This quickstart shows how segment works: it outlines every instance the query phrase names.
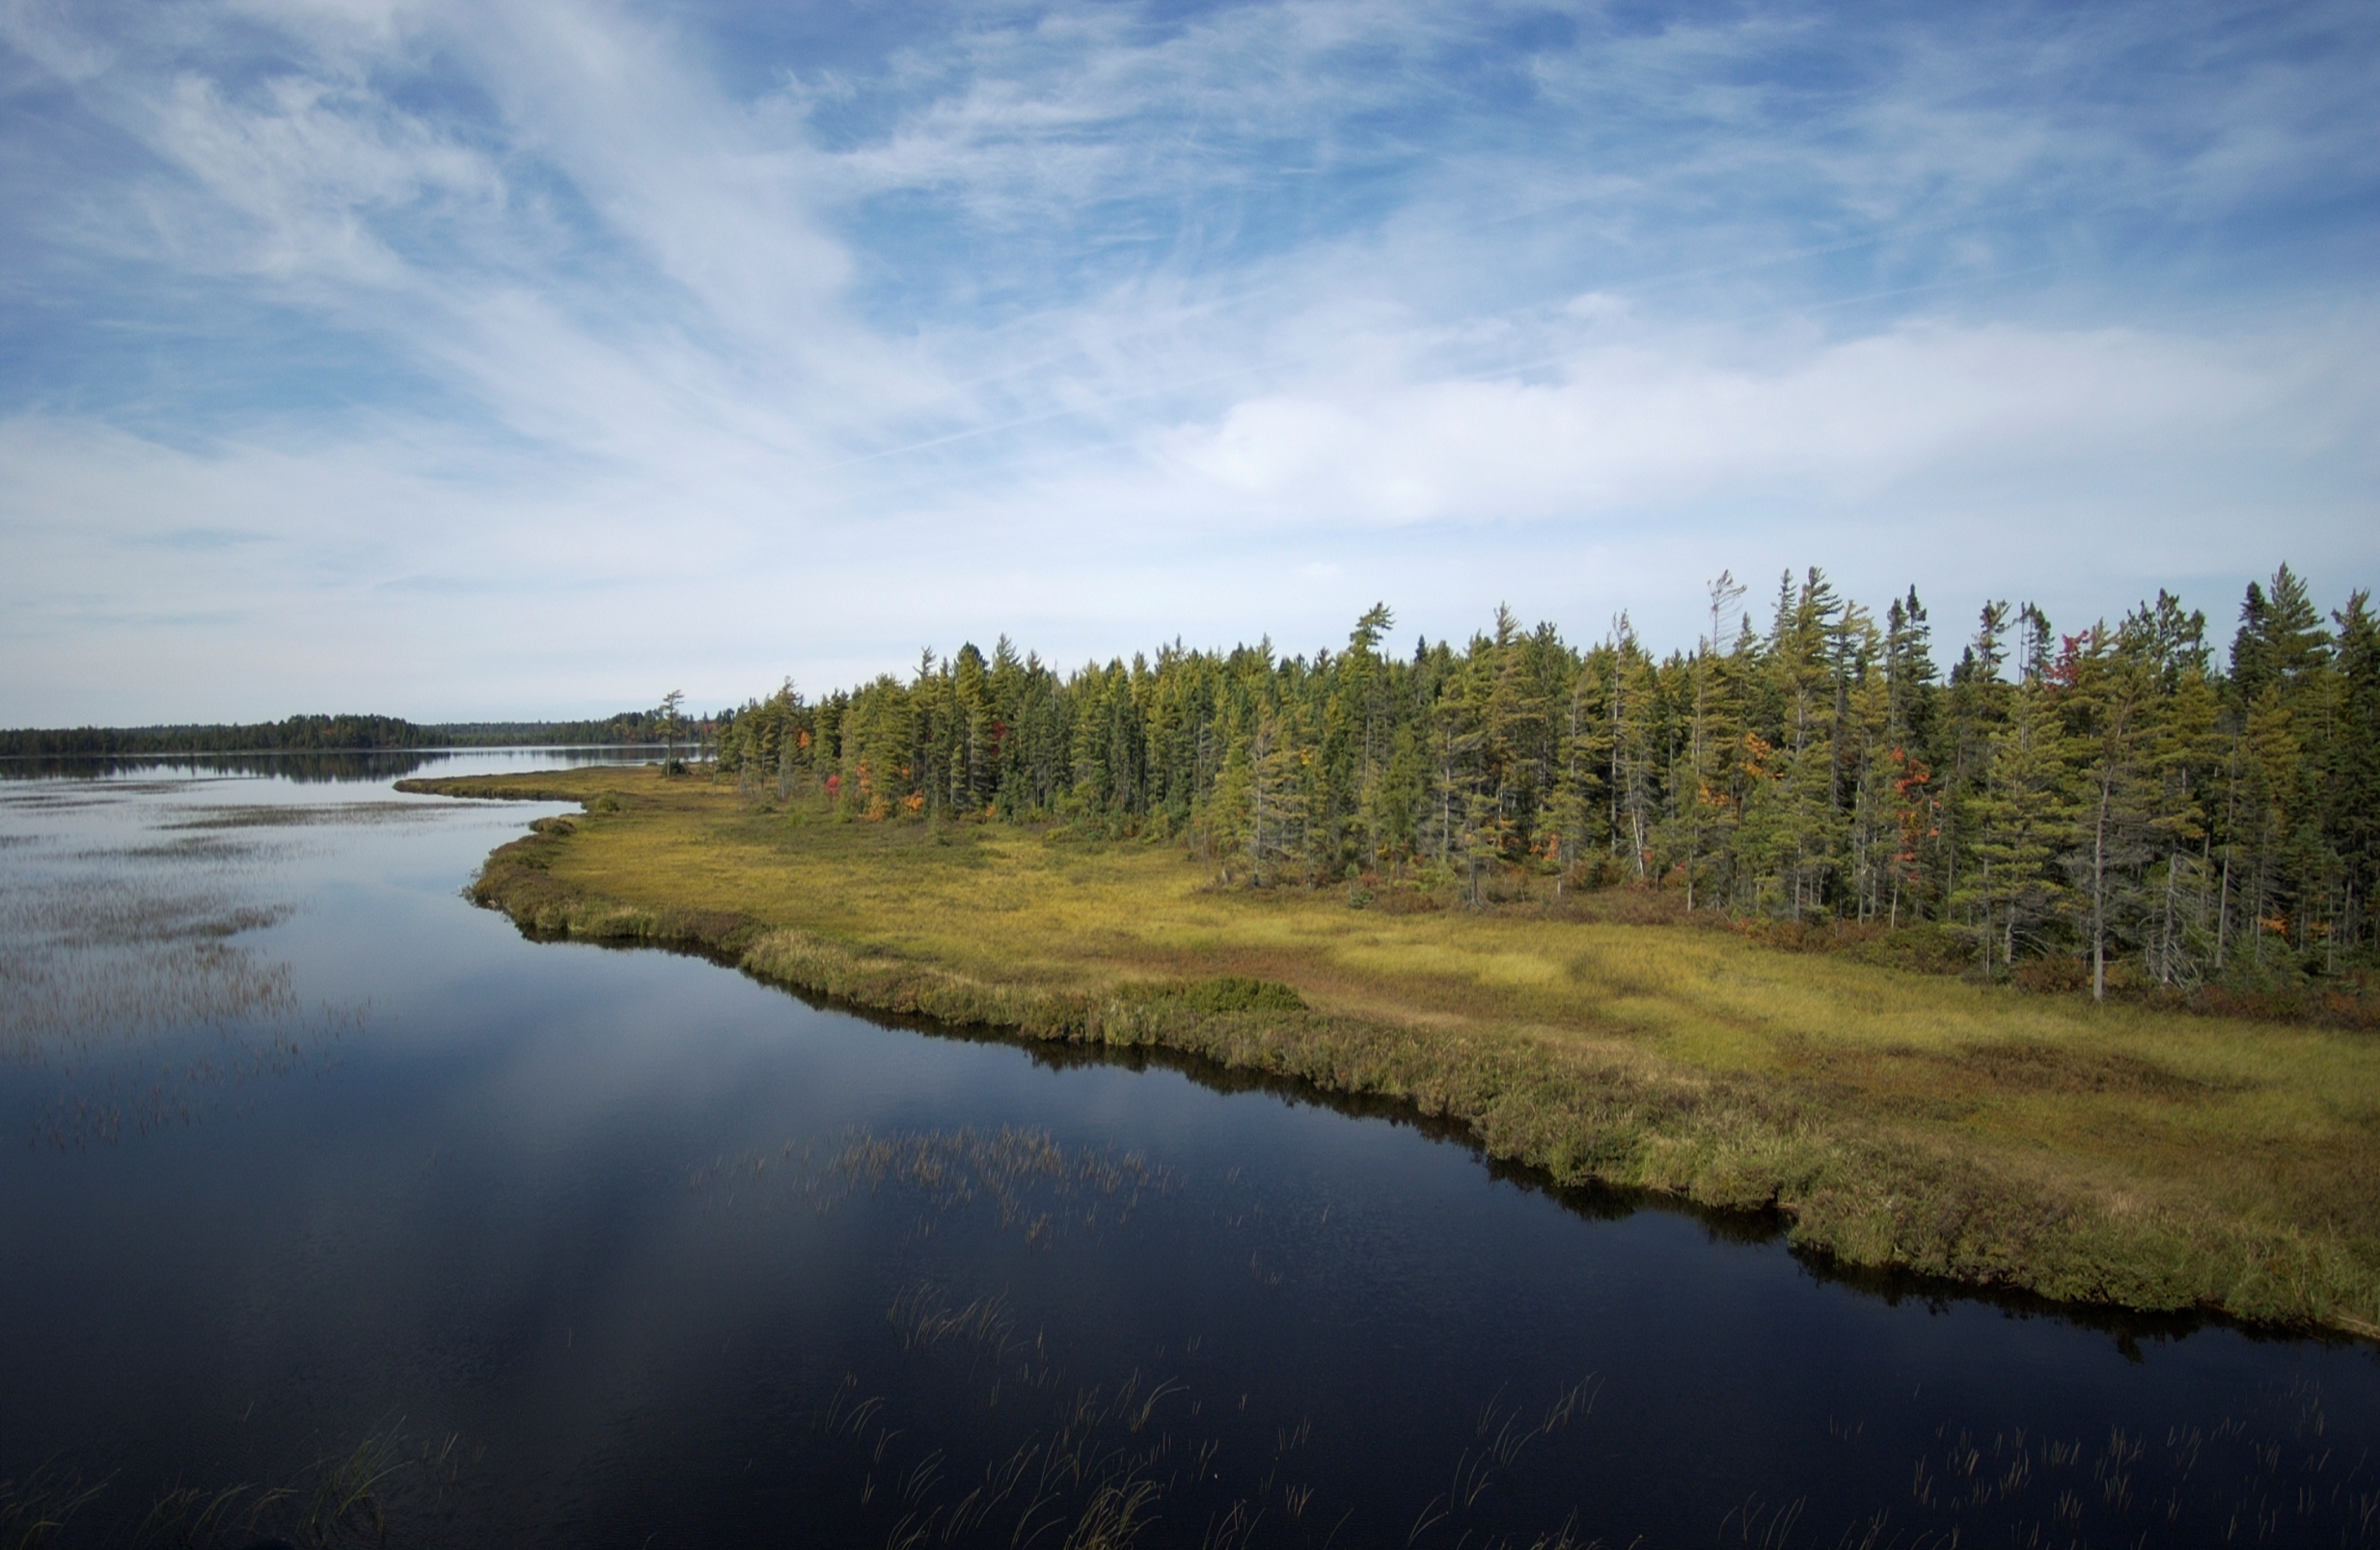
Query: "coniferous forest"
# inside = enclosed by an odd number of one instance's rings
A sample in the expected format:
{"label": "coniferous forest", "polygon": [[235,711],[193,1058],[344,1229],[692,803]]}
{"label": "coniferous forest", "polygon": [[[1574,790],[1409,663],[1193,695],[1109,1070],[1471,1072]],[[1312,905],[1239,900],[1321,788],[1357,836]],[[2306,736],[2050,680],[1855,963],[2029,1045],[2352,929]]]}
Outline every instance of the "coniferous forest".
{"label": "coniferous forest", "polygon": [[2035,607],[1991,603],[1960,637],[1942,639],[1914,589],[1876,612],[1839,594],[1820,570],[1784,579],[1764,611],[1725,576],[1710,586],[1710,627],[1692,649],[1655,657],[1622,614],[1604,639],[1583,649],[1500,610],[1489,633],[1394,651],[1387,607],[1366,612],[1340,651],[1281,658],[1266,642],[1219,653],[1171,647],[1062,674],[1001,639],[988,658],[973,645],[809,704],[789,686],[720,718],[719,763],[755,800],[807,798],[861,821],[976,816],[1185,841],[1231,884],[1260,886],[1349,884],[1354,899],[1402,883],[1480,906],[1532,875],[1552,889],[1662,889],[1683,909],[1806,924],[1928,925],[1989,978],[2041,959],[2065,961],[2091,986],[2266,988],[2356,971],[2380,944],[2380,623],[2364,589],[2325,619],[2287,566],[2247,591],[2227,654],[2211,639],[2205,615],[2164,592],[2115,621],[2063,633]]}
{"label": "coniferous forest", "polygon": [[167,725],[124,728],[84,727],[0,729],[0,757],[17,758],[399,750],[470,747],[630,744],[658,741],[664,729],[658,713],[631,710],[602,721],[418,723],[398,718],[369,714],[297,715],[276,722]]}

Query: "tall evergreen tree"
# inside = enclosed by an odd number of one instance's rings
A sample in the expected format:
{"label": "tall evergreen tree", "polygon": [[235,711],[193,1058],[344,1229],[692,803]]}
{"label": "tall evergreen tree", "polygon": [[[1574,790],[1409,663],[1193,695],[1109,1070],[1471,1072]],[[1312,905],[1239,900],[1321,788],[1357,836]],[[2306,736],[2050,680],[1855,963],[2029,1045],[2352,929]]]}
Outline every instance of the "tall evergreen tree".
{"label": "tall evergreen tree", "polygon": [[1978,909],[1985,976],[1993,974],[1992,952],[1997,938],[2000,965],[2012,966],[2019,935],[2050,919],[2064,902],[2065,890],[2055,876],[2053,863],[2071,836],[2072,807],[2068,798],[2067,748],[2058,708],[2045,682],[2032,679],[2015,687],[2007,723],[1991,737],[1986,786],[1974,803],[1976,831],[1973,849],[1980,865],[1965,894]]}

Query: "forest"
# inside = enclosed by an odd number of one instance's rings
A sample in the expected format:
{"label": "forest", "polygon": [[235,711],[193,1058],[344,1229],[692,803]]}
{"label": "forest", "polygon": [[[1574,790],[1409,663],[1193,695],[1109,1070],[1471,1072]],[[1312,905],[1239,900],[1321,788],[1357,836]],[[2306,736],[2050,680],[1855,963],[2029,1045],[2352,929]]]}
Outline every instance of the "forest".
{"label": "forest", "polygon": [[1840,594],[1819,569],[1782,578],[1764,630],[1730,576],[1710,584],[1709,627],[1691,649],[1655,656],[1623,615],[1584,649],[1502,609],[1487,633],[1390,651],[1391,611],[1379,605],[1358,618],[1342,651],[1281,657],[1267,641],[1223,652],[1171,646],[1062,673],[1001,639],[988,657],[972,645],[811,703],[788,684],[716,719],[718,766],[752,801],[823,804],[850,820],[1056,823],[1081,832],[1182,841],[1224,883],[1247,887],[1347,885],[1352,904],[1406,888],[1482,908],[1519,889],[1653,888],[1688,911],[1811,924],[1923,925],[1954,940],[1986,979],[2044,958],[2073,963],[2089,987],[2268,988],[2361,974],[2380,948],[2380,623],[2364,589],[2325,618],[2288,566],[2248,588],[2223,661],[2202,614],[2163,590],[2118,620],[2063,634],[2033,605],[1986,604],[1966,639],[1943,647],[1914,588],[1877,612]]}
{"label": "forest", "polygon": [[654,712],[632,711],[601,721],[493,722],[418,724],[402,719],[370,714],[299,715],[275,722],[0,730],[0,757],[123,756],[255,753],[284,751],[344,751],[508,746],[561,746],[659,742],[662,729]]}

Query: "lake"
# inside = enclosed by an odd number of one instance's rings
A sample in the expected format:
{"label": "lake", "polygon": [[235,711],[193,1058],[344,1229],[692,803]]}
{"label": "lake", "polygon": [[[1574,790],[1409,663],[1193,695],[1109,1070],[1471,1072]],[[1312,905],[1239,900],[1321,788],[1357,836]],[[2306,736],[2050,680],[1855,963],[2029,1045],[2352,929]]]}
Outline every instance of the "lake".
{"label": "lake", "polygon": [[[2364,1544],[2380,1529],[2380,1370],[2370,1346],[1984,1298],[1804,1263],[1773,1224],[1549,1187],[1406,1115],[1180,1060],[1116,1058],[874,1020],[806,1002],[696,957],[533,941],[460,894],[480,857],[553,804],[462,802],[392,792],[405,757],[50,766],[0,781],[0,1546],[44,1513],[67,1517],[56,1542],[656,1545],[723,1543],[1235,1546]],[[468,752],[429,761],[437,775],[535,769],[602,751]]]}

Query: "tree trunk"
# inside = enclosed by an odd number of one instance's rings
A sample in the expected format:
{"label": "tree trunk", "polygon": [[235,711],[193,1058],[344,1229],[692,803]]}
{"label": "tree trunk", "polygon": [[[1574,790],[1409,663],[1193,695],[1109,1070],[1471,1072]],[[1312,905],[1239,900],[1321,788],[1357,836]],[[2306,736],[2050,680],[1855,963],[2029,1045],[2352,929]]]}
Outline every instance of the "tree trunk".
{"label": "tree trunk", "polygon": [[2093,862],[2093,997],[2095,1003],[2104,1001],[2105,975],[2106,894],[2106,833],[2112,792],[2112,770],[2103,770],[2099,802],[2094,828]]}
{"label": "tree trunk", "polygon": [[2169,986],[2174,982],[2172,973],[2175,878],[2180,853],[2172,851],[2169,855],[2168,876],[2160,932],[2158,976],[2161,984]]}

